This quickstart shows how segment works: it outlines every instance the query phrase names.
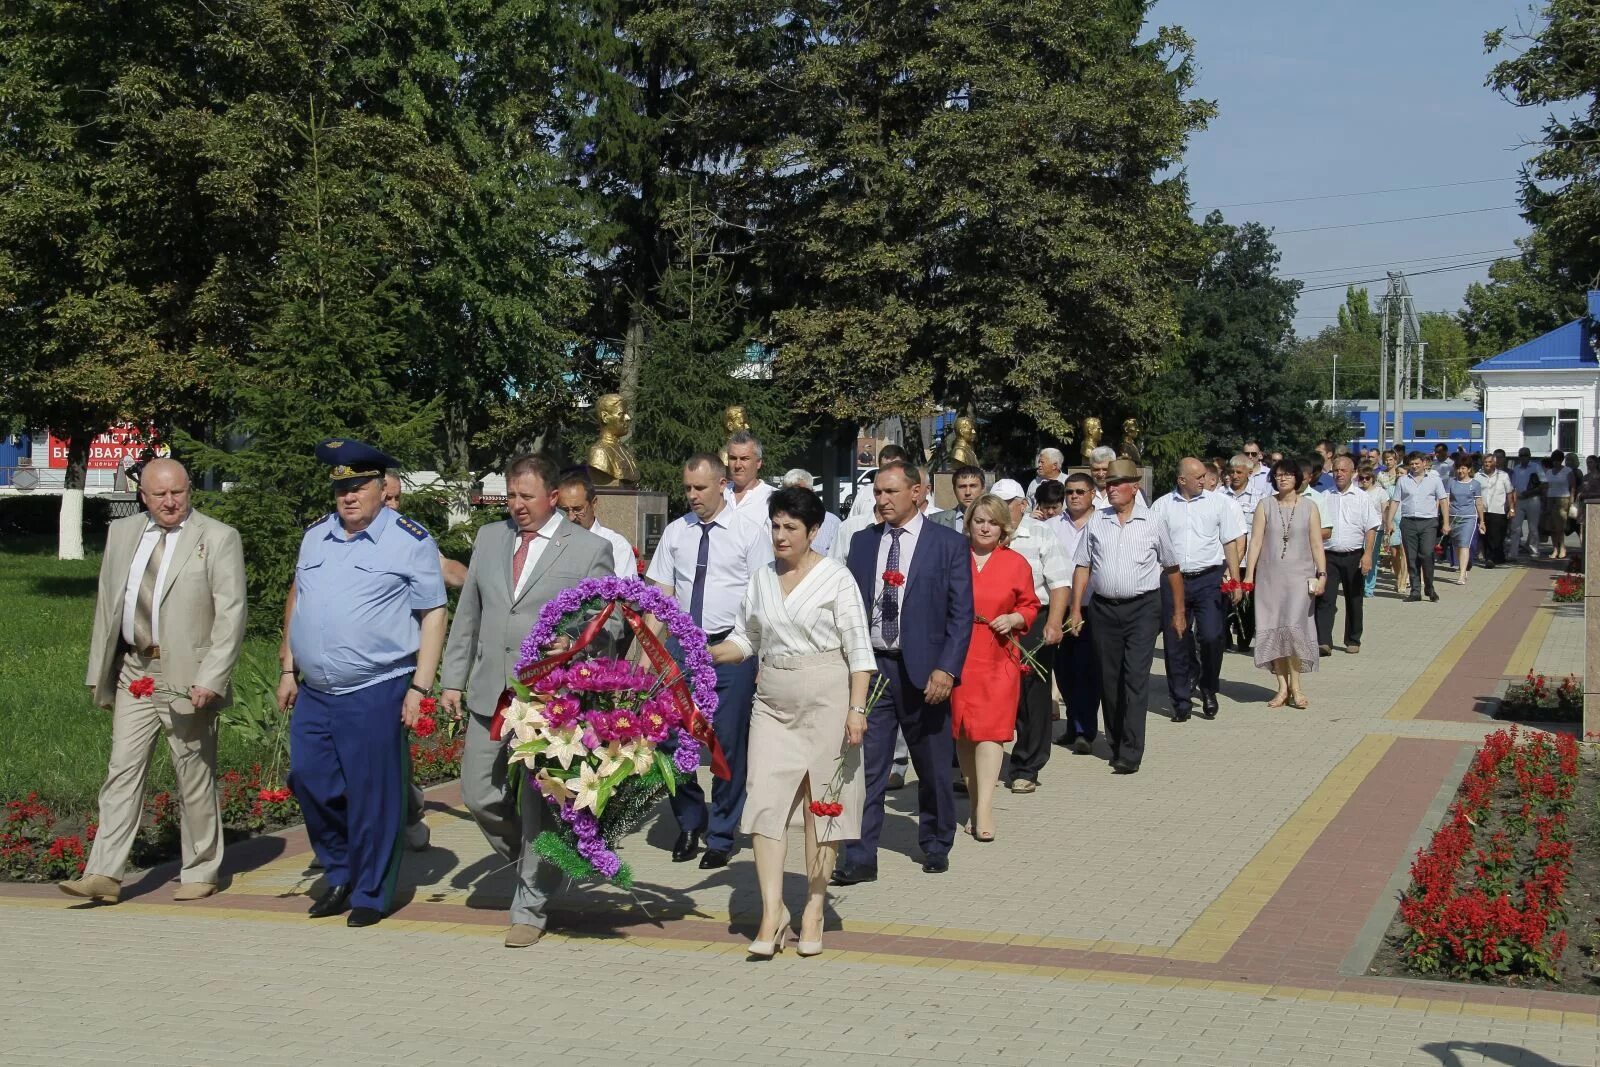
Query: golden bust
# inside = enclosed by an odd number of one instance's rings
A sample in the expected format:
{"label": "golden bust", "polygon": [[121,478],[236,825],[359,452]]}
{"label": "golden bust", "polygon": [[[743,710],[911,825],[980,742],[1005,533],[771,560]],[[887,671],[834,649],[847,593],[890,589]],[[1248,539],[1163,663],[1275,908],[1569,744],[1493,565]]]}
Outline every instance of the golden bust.
{"label": "golden bust", "polygon": [[[739,432],[751,432],[744,406],[736,404],[728,406],[725,410],[723,416],[724,436],[725,440]],[[726,445],[719,451],[719,455],[726,469],[729,461]]]}
{"label": "golden bust", "polygon": [[1136,464],[1142,464],[1142,453],[1138,443],[1139,426],[1137,420],[1130,417],[1124,421],[1123,426],[1122,443],[1119,458],[1129,459]]}
{"label": "golden bust", "polygon": [[1080,454],[1083,464],[1087,465],[1091,464],[1091,452],[1101,445],[1102,427],[1100,419],[1094,416],[1088,416],[1081,421],[1082,433],[1080,447]]}
{"label": "golden bust", "polygon": [[970,417],[962,416],[955,420],[952,437],[947,450],[948,463],[952,466],[978,466],[978,458],[975,447],[975,423]]}
{"label": "golden bust", "polygon": [[621,395],[612,393],[599,397],[595,405],[595,416],[600,428],[600,435],[587,452],[587,462],[594,485],[636,485],[639,479],[638,465],[631,451],[621,440],[629,434],[632,418]]}

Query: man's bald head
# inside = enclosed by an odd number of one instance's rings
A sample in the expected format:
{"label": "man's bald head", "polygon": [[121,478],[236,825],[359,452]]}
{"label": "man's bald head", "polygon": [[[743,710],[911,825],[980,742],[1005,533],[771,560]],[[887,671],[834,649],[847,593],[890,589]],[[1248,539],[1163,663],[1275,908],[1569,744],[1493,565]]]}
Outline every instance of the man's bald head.
{"label": "man's bald head", "polygon": [[1177,484],[1179,492],[1185,497],[1191,498],[1197,496],[1204,490],[1206,469],[1204,463],[1195,457],[1184,457],[1178,464]]}
{"label": "man's bald head", "polygon": [[190,510],[190,479],[183,465],[172,459],[161,458],[150,461],[142,470],[140,481],[140,496],[152,520],[164,528],[174,528],[187,518]]}

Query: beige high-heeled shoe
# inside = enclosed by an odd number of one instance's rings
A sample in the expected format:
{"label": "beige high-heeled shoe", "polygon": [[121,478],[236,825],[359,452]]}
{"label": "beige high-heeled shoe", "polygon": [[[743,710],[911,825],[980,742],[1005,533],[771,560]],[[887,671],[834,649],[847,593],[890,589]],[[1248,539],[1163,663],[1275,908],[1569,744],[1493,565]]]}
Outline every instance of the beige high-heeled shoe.
{"label": "beige high-heeled shoe", "polygon": [[747,953],[751,956],[762,958],[771,958],[775,955],[781,953],[787,941],[794,937],[794,933],[790,926],[790,914],[785,906],[773,939],[752,941],[747,948]]}
{"label": "beige high-heeled shoe", "polygon": [[796,949],[797,955],[804,957],[809,957],[820,955],[823,949],[823,945],[821,940],[810,941],[799,939],[797,934]]}

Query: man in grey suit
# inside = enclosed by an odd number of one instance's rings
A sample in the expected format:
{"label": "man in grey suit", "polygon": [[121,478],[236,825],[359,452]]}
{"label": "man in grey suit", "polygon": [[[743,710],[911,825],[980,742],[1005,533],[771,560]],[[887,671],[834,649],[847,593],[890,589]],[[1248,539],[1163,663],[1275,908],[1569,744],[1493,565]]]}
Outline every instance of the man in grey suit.
{"label": "man in grey suit", "polygon": [[204,899],[217,890],[223,850],[223,831],[215,778],[218,712],[230,702],[230,679],[242,646],[246,623],[245,576],[241,540],[235,529],[191,509],[189,478],[181,463],[159,458],[145,466],[139,492],[148,512],[125,517],[110,525],[100,575],[86,681],[98,706],[112,710],[112,741],[107,778],[99,796],[99,828],[83,877],[58,884],[66,894],[115,904],[142,813],[142,794],[156,737],[165,728],[181,806],[182,869],[174,900]]}
{"label": "man in grey suit", "polygon": [[955,507],[927,516],[929,521],[964,534],[964,521],[966,509],[984,492],[985,478],[982,469],[975,466],[961,466],[954,471],[952,477],[953,489],[957,502]]}
{"label": "man in grey suit", "polygon": [[[468,712],[461,772],[462,799],[497,854],[517,865],[518,882],[510,910],[511,924],[504,942],[507,947],[527,947],[539,942],[546,922],[546,904],[563,877],[560,869],[531,852],[530,844],[546,827],[547,805],[536,789],[525,786],[518,791],[515,806],[509,796],[506,746],[489,738],[494,709],[515,667],[520,647],[547,601],[586,578],[613,575],[613,556],[610,543],[567,520],[557,509],[558,469],[546,456],[526,455],[513,460],[506,473],[509,520],[480,529],[445,650],[441,704],[450,713],[459,714],[464,700]],[[552,651],[568,644],[563,636]]]}

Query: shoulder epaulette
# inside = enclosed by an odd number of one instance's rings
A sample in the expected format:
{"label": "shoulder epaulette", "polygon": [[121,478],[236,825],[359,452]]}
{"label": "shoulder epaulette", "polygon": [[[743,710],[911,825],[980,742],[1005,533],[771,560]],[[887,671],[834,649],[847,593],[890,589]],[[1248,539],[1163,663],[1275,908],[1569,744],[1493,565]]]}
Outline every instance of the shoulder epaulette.
{"label": "shoulder epaulette", "polygon": [[428,531],[418,523],[400,514],[395,520],[396,526],[417,540],[425,540],[430,536]]}
{"label": "shoulder epaulette", "polygon": [[306,528],[308,530],[312,529],[331,518],[331,513],[321,516],[309,523]]}

